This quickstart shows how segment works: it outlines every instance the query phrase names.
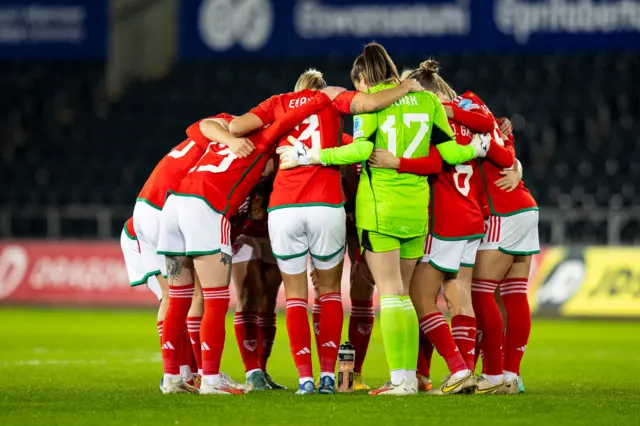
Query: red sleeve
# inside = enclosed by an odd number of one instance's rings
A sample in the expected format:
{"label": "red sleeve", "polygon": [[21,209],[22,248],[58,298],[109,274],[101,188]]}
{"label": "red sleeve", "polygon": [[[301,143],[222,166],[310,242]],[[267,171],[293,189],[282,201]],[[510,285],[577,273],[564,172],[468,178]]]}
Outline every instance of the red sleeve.
{"label": "red sleeve", "polygon": [[234,119],[234,116],[226,113],[222,113],[217,115],[204,118],[194,123],[187,128],[186,133],[188,138],[198,143],[208,143],[209,141],[202,133],[200,129],[200,123],[205,120],[212,119],[221,119],[229,123]]}
{"label": "red sleeve", "polygon": [[451,104],[446,104],[451,107],[453,111],[453,120],[462,125],[468,128],[475,133],[488,133],[494,130],[495,126],[493,117],[487,112],[480,108],[473,110],[466,110],[455,105]]}
{"label": "red sleeve", "polygon": [[333,104],[334,108],[335,106],[342,114],[347,115],[351,114],[351,104],[354,98],[359,92],[355,91],[344,91],[334,99]]}
{"label": "red sleeve", "polygon": [[275,109],[277,104],[278,96],[277,94],[262,102],[251,110],[249,112],[257,116],[263,123],[263,125],[269,124],[275,121]]}
{"label": "red sleeve", "polygon": [[310,101],[303,104],[300,107],[292,109],[265,129],[259,131],[255,137],[248,137],[256,143],[261,143],[268,146],[271,145],[310,115],[313,114],[331,103],[331,99],[324,93],[318,92]]}
{"label": "red sleeve", "polygon": [[491,139],[491,143],[490,148],[487,154],[487,159],[489,160],[497,166],[503,168],[509,168],[513,166],[515,159],[515,151],[513,141],[513,135],[510,135],[505,142],[504,146],[497,143],[493,136]]}
{"label": "red sleeve", "polygon": [[397,172],[400,173],[410,173],[423,176],[437,174],[441,171],[443,163],[442,158],[435,145],[431,144],[430,148],[429,155],[425,157],[411,158],[400,158],[400,166]]}
{"label": "red sleeve", "polygon": [[353,142],[353,138],[352,136],[345,133],[342,133],[341,138],[341,146],[348,145],[352,143]]}

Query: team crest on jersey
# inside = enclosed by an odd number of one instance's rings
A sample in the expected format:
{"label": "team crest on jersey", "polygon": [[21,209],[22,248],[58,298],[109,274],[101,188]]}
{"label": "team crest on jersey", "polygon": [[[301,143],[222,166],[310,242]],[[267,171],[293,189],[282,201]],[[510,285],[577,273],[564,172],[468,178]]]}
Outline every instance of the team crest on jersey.
{"label": "team crest on jersey", "polygon": [[364,335],[368,335],[371,334],[373,325],[369,324],[358,324],[358,332]]}
{"label": "team crest on jersey", "polygon": [[243,344],[245,348],[247,350],[252,352],[256,350],[257,346],[257,340],[244,340]]}

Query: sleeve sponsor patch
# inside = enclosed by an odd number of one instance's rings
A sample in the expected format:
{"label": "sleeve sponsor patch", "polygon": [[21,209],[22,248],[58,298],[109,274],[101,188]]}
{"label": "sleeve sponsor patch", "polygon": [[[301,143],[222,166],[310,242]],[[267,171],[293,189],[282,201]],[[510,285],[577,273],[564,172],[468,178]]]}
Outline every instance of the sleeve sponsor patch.
{"label": "sleeve sponsor patch", "polygon": [[354,125],[353,123],[354,128],[354,132],[361,130],[362,126],[362,118],[359,116],[355,116],[354,119]]}
{"label": "sleeve sponsor patch", "polygon": [[479,106],[478,105],[473,103],[470,99],[463,99],[458,102],[458,107],[463,109],[467,111],[473,110],[479,108]]}

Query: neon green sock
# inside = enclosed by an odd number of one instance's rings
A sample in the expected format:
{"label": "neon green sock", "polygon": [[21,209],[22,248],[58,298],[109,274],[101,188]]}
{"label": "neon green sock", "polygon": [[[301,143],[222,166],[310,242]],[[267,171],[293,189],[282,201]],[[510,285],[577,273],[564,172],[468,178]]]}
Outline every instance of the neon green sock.
{"label": "neon green sock", "polygon": [[[406,332],[406,322],[403,304],[399,297],[395,295],[380,295],[380,302],[381,307],[380,318],[380,326],[388,364],[391,371],[396,373],[391,376],[396,376],[402,371],[399,375],[403,376],[404,365],[405,361]],[[394,381],[392,377],[393,384],[399,384]]]}
{"label": "neon green sock", "polygon": [[405,370],[409,372],[414,372],[417,368],[417,362],[419,347],[419,324],[416,312],[411,300],[410,296],[400,296],[400,300],[402,301],[405,318],[406,336],[405,357],[403,365]]}

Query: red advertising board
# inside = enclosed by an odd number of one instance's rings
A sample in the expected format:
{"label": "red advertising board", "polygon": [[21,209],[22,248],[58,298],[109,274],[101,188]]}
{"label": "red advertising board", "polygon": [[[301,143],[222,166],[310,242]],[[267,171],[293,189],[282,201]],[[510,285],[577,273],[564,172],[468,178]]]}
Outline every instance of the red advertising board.
{"label": "red advertising board", "polygon": [[155,296],[144,286],[130,288],[123,259],[119,244],[112,242],[33,242],[0,242],[0,303],[26,303],[72,305],[139,306],[158,304]]}
{"label": "red advertising board", "polygon": [[[158,302],[154,295],[144,286],[130,287],[120,247],[117,242],[71,242],[22,241],[18,242],[0,242],[0,304],[78,305],[131,307],[136,306],[156,306]],[[348,257],[345,261],[342,283],[342,298],[346,309],[350,308],[349,289],[349,277],[350,265]],[[282,309],[285,305],[284,291],[281,289],[278,299],[278,306]],[[536,271],[540,257],[535,255],[532,264],[532,277]],[[231,290],[231,304],[235,302],[233,284]],[[445,301],[439,300],[441,309],[446,309]],[[310,301],[314,290],[310,288]],[[378,296],[374,303],[378,306]]]}

